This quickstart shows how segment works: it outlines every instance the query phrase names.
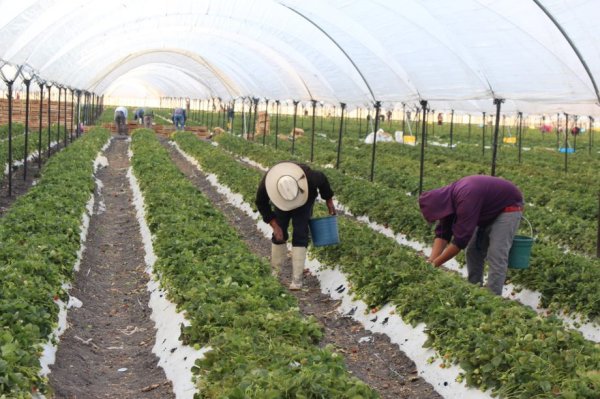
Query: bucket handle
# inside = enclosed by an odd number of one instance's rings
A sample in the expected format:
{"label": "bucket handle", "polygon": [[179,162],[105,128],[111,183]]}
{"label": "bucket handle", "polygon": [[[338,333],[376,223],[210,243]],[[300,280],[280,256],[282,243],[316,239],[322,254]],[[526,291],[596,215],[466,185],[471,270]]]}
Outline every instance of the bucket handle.
{"label": "bucket handle", "polygon": [[530,229],[530,234],[533,239],[533,231],[532,226],[528,219],[525,216],[521,215],[521,219],[525,220],[527,223]]}

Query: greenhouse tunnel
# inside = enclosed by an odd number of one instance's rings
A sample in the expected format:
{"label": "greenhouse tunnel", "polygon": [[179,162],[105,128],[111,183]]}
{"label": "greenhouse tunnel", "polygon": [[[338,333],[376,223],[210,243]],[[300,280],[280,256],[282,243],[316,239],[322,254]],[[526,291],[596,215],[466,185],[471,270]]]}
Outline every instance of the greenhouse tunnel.
{"label": "greenhouse tunnel", "polygon": [[[5,164],[0,197],[0,398],[42,399],[112,397],[157,399],[301,397],[305,398],[434,399],[600,398],[600,147],[596,141],[600,130],[600,0],[0,0],[0,164]],[[427,197],[456,186],[465,177],[510,189],[513,196],[486,224],[475,224],[465,246],[445,238],[457,225],[456,198],[448,200],[455,213],[426,217]],[[277,214],[264,214],[267,187],[269,173],[282,165],[302,174],[288,194],[298,200],[319,179],[318,197],[305,216],[311,227],[295,226],[279,240]],[[502,232],[501,268],[494,290],[487,288],[492,270],[489,252],[481,259],[481,278],[473,278],[473,258],[489,249],[491,225],[507,213],[512,224]],[[332,242],[317,244],[314,222],[334,222]],[[526,263],[516,267],[513,258],[515,242],[525,243]],[[461,205],[478,195],[464,189]],[[450,246],[458,251],[437,265]]]}

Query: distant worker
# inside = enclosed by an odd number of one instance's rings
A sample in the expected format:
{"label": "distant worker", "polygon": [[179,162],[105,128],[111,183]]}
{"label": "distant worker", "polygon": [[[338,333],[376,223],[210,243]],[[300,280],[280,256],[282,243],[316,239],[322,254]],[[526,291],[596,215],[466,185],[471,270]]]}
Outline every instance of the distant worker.
{"label": "distant worker", "polygon": [[176,130],[184,130],[186,119],[186,113],[184,109],[182,108],[175,108],[171,117],[172,121],[176,128]]}
{"label": "distant worker", "polygon": [[440,112],[437,117],[438,121],[438,125],[442,125],[443,121],[443,114]]}
{"label": "distant worker", "polygon": [[153,120],[154,114],[152,109],[150,108],[145,108],[141,111],[143,111],[143,122],[144,128],[152,129],[153,124]]}
{"label": "distant worker", "polygon": [[127,121],[128,111],[126,107],[120,106],[115,109],[114,118],[114,120],[116,125],[116,129],[118,134],[127,134],[127,124],[126,126]]}
{"label": "distant worker", "polygon": [[454,257],[462,250],[466,248],[466,260],[469,282],[480,285],[483,283],[484,261],[487,260],[489,267],[487,282],[487,288],[497,295],[501,295],[507,272],[509,252],[522,216],[524,202],[522,194],[518,187],[508,180],[496,177],[481,175],[474,175],[464,177],[446,186],[423,193],[419,199],[420,210],[428,223],[437,222],[432,250],[427,261],[437,268]]}
{"label": "distant worker", "polygon": [[144,109],[142,108],[137,108],[134,113],[134,119],[139,123],[137,124],[141,124],[143,123],[144,113]]}

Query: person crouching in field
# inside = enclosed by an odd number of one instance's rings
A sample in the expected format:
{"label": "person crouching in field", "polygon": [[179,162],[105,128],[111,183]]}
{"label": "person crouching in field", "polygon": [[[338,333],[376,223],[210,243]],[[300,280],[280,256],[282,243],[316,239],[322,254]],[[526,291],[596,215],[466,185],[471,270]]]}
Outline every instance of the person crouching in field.
{"label": "person crouching in field", "polygon": [[518,187],[508,180],[492,176],[475,175],[464,177],[446,186],[422,193],[419,199],[420,210],[428,223],[437,222],[432,250],[427,261],[437,268],[456,256],[462,250],[466,248],[468,282],[483,285],[484,262],[487,258],[489,265],[487,286],[494,294],[501,295],[507,272],[509,252],[521,219],[524,205],[523,196]]}
{"label": "person crouching in field", "polygon": [[[273,230],[272,240],[271,263],[273,275],[277,277],[287,254],[288,227],[291,219],[293,228],[292,245],[292,280],[289,286],[290,290],[298,290],[302,288],[303,282],[303,274],[309,238],[309,220],[312,214],[313,206],[318,193],[325,200],[330,215],[336,214],[332,199],[334,194],[324,173],[312,169],[306,164],[285,161],[274,165],[265,175],[259,184],[256,196],[256,205],[265,223],[269,223]],[[272,202],[274,209],[270,206]]]}

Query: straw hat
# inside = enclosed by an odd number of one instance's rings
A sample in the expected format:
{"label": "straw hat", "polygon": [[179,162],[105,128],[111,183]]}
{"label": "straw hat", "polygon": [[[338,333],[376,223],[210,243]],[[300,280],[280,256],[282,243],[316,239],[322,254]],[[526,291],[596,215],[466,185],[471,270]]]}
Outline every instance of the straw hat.
{"label": "straw hat", "polygon": [[290,162],[282,162],[273,166],[267,173],[265,180],[266,189],[270,199],[277,208],[284,211],[293,210],[305,204],[308,198],[308,184],[306,176],[303,169],[297,164]]}

